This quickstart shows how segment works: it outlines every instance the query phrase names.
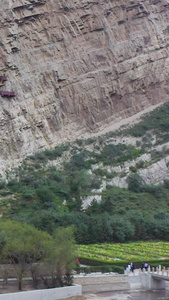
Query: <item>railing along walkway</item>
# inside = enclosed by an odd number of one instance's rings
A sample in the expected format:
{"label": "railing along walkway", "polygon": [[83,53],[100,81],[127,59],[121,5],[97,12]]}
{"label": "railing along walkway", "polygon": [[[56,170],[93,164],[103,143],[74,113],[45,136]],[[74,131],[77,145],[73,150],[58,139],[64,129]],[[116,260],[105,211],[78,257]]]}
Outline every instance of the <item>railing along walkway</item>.
{"label": "railing along walkway", "polygon": [[158,267],[160,268],[151,268],[149,267],[147,271],[144,268],[143,270],[139,269],[134,270],[134,272],[125,272],[126,275],[128,275],[128,281],[130,285],[130,288],[135,289],[135,288],[139,288],[147,290],[158,290],[165,289],[165,285],[166,281],[169,281],[169,270],[166,270],[164,266],[161,271],[161,266]]}
{"label": "railing along walkway", "polygon": [[161,266],[154,268],[153,266],[152,269],[149,265],[147,272],[145,269],[141,270],[142,269],[135,269],[133,272],[129,271],[131,272],[126,271],[125,275],[132,276],[137,275],[137,276],[143,273],[146,273],[151,274],[152,278],[156,279],[157,280],[164,280],[169,281],[169,270],[164,267],[161,270]]}

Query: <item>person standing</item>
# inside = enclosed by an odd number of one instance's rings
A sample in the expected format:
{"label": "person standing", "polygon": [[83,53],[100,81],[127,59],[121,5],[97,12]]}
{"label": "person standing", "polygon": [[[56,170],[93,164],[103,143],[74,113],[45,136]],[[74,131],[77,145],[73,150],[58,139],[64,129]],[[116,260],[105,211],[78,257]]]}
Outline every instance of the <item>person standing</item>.
{"label": "person standing", "polygon": [[144,265],[145,270],[148,271],[148,264],[147,261]]}
{"label": "person standing", "polygon": [[133,273],[135,269],[135,263],[131,262],[130,264],[130,268]]}
{"label": "person standing", "polygon": [[141,270],[143,273],[143,269],[145,268],[145,263],[143,261],[141,264]]}

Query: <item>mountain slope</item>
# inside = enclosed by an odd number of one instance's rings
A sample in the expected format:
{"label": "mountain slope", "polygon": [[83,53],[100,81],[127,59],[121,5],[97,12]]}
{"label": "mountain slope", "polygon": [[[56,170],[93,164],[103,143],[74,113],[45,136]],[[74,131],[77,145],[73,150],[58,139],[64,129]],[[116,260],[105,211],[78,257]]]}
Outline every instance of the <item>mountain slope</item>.
{"label": "mountain slope", "polygon": [[137,1],[122,0],[104,1],[48,0],[1,0],[2,4],[0,8],[1,20],[0,72],[7,75],[7,80],[4,87],[0,87],[1,90],[15,91],[17,97],[11,98],[0,97],[0,161],[1,169],[15,164],[27,156],[41,149],[52,148],[60,143],[78,136],[83,133],[99,130],[100,126],[111,121],[115,123],[121,119],[128,117],[152,105],[168,101],[169,83],[168,79],[169,69],[168,49],[169,39],[168,21],[169,17],[169,0],[158,1],[146,0],[141,2]]}

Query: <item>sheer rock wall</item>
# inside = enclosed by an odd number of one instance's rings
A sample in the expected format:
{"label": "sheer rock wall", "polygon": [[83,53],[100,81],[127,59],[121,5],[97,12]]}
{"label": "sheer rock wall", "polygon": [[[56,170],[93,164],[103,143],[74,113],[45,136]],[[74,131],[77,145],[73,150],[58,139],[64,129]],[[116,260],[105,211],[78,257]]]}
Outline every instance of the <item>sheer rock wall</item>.
{"label": "sheer rock wall", "polygon": [[0,13],[1,42],[0,49],[0,72],[7,74],[8,80],[4,87],[0,87],[1,90],[13,90],[16,94],[15,98],[0,97],[0,159],[1,169],[10,166],[26,156],[38,150],[49,148],[86,132],[92,132],[98,130],[101,125],[111,121],[115,122],[132,115],[150,106],[168,100],[169,96],[169,0],[75,0],[1,0]]}

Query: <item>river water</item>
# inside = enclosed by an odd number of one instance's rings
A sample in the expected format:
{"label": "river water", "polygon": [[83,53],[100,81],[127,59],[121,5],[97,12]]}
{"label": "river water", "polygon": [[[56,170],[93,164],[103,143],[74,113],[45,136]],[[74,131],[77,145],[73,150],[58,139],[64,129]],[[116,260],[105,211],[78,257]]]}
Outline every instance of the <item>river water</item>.
{"label": "river water", "polygon": [[127,299],[136,300],[169,300],[169,291],[159,291],[161,292],[153,291],[148,291],[142,292],[138,291],[140,292],[133,292],[128,295]]}
{"label": "river water", "polygon": [[87,300],[128,300],[169,300],[169,290],[155,291],[142,291],[138,290],[140,291],[130,291],[112,292],[105,292],[95,295],[95,297],[87,297]]}

